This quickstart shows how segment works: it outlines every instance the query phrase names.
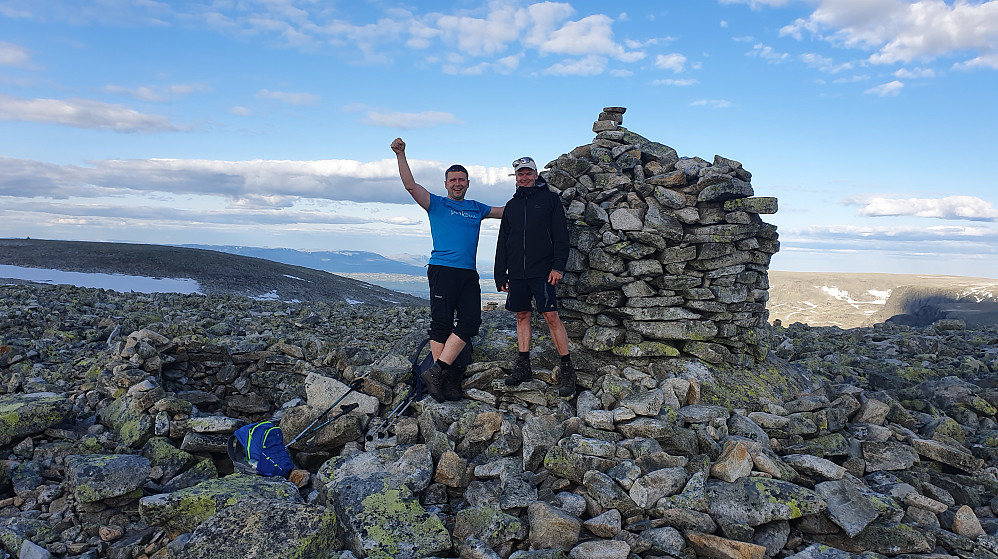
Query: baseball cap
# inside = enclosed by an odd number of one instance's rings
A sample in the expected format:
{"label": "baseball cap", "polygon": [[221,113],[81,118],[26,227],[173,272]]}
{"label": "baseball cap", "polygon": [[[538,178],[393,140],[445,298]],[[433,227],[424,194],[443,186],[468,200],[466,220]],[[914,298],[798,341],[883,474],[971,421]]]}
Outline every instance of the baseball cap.
{"label": "baseball cap", "polygon": [[512,163],[515,172],[523,168],[529,168],[537,172],[536,164],[532,158],[528,157],[522,157],[516,160]]}

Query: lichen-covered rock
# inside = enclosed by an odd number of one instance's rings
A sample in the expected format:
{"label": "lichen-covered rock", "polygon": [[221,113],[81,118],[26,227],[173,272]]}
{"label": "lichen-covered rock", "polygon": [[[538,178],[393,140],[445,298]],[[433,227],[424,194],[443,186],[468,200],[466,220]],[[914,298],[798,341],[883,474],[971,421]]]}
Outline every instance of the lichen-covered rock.
{"label": "lichen-covered rock", "polygon": [[334,509],[342,527],[345,545],[356,554],[365,557],[388,559],[418,559],[444,553],[451,548],[450,535],[437,515],[427,512],[409,487],[384,473],[376,473],[365,476],[355,475],[331,486],[327,504]]}
{"label": "lichen-covered rock", "polygon": [[280,500],[294,503],[302,501],[295,486],[283,479],[241,474],[233,474],[220,479],[206,481],[194,486],[168,493],[147,496],[139,499],[139,512],[143,521],[152,526],[160,526],[173,533],[189,532],[206,520],[226,508],[248,499]]}
{"label": "lichen-covered rock", "polygon": [[133,455],[93,455],[71,455],[66,458],[67,480],[74,493],[77,500],[84,503],[92,503],[103,500],[126,495],[140,488],[146,481],[150,472],[150,461],[145,457]]}
{"label": "lichen-covered rock", "polygon": [[776,520],[789,520],[821,512],[827,509],[827,502],[812,490],[784,481],[758,477],[746,477],[732,483],[715,480],[708,480],[705,488],[711,514],[729,518],[751,526],[756,526]]}
{"label": "lichen-covered rock", "polygon": [[574,547],[579,539],[579,533],[582,523],[580,519],[547,503],[535,502],[528,506],[529,538],[532,547],[536,549],[553,548],[568,551]]}
{"label": "lichen-covered rock", "polygon": [[277,557],[291,559],[308,559],[325,556],[330,552],[342,548],[337,532],[336,517],[332,510],[320,506],[277,500],[257,500],[241,501],[220,511],[199,525],[193,532],[183,551],[183,556],[190,559],[226,559],[234,557]]}
{"label": "lichen-covered rock", "polygon": [[513,540],[522,540],[527,537],[528,529],[528,524],[516,517],[489,507],[473,507],[461,510],[456,516],[454,530],[454,537],[460,540],[470,537],[475,537],[487,543],[492,548]]}
{"label": "lichen-covered rock", "polygon": [[61,424],[72,417],[72,402],[64,396],[49,392],[37,392],[26,394],[9,394],[0,396],[0,446],[4,446],[11,442],[43,431],[48,428]]}
{"label": "lichen-covered rock", "polygon": [[100,410],[99,415],[103,422],[113,428],[126,446],[134,448],[140,448],[153,436],[155,424],[153,417],[143,411],[141,406],[137,406],[132,398],[125,396],[115,399],[107,406]]}

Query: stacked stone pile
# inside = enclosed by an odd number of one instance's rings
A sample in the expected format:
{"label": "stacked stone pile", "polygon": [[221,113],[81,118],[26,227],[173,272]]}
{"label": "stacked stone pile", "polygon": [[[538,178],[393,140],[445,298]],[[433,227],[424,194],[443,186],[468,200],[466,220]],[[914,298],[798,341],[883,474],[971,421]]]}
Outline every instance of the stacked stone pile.
{"label": "stacked stone pile", "polygon": [[[3,383],[0,393],[0,556],[96,558],[349,557],[588,558],[692,558],[998,557],[998,391],[990,378],[998,369],[998,331],[961,331],[955,323],[921,330],[898,326],[843,331],[792,327],[771,333],[778,351],[831,380],[815,390],[739,410],[707,403],[700,398],[707,367],[696,359],[673,358],[669,367],[598,365],[580,375],[581,392],[570,401],[556,397],[553,371],[538,369],[536,379],[516,387],[504,386],[509,363],[485,360],[469,366],[464,386],[468,399],[440,404],[425,399],[383,436],[374,436],[383,416],[405,397],[408,362],[403,354],[336,350],[312,353],[309,328],[318,331],[331,316],[297,328],[298,338],[260,334],[279,330],[291,309],[263,318],[255,302],[209,321],[239,324],[244,316],[255,316],[257,330],[198,340],[177,322],[151,324],[107,343],[75,341],[103,317],[133,324],[142,314],[121,311],[125,304],[96,303],[108,295],[83,290],[62,298],[55,289],[0,288],[0,354]],[[358,402],[358,409],[292,450],[302,468],[289,481],[234,474],[221,441],[269,405],[289,439],[303,429],[356,378],[364,378],[362,389],[342,402]],[[258,408],[232,404],[239,377],[260,391]],[[285,386],[260,379],[274,377],[275,366],[299,379]],[[156,307],[172,316],[182,310],[163,297]],[[226,308],[210,299],[206,308]]]}
{"label": "stacked stone pile", "polygon": [[756,332],[767,320],[768,268],[771,256],[780,249],[775,226],[763,222],[758,215],[777,212],[776,198],[755,197],[749,173],[739,162],[716,155],[711,163],[699,158],[679,157],[675,149],[645,138],[622,127],[624,107],[607,107],[594,125],[595,140],[553,160],[541,174],[562,197],[570,227],[571,250],[566,277],[559,286],[559,299],[572,334],[588,349],[630,357],[676,356],[681,352],[709,362],[748,366],[765,358],[766,348]]}

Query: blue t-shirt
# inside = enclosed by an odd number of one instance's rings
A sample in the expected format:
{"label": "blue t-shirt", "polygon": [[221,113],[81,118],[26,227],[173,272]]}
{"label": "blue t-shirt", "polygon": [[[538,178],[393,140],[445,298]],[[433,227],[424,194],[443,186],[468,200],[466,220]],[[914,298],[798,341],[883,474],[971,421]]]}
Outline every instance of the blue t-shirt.
{"label": "blue t-shirt", "polygon": [[473,200],[457,201],[430,193],[430,203],[427,211],[429,220],[433,247],[429,261],[430,264],[475,270],[477,248],[482,220],[490,213],[492,207]]}

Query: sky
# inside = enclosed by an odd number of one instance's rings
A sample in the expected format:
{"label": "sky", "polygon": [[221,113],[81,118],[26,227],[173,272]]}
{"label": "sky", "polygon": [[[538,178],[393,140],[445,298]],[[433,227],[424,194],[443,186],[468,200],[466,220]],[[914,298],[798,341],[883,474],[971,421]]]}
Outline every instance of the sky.
{"label": "sky", "polygon": [[[444,196],[443,169],[456,162],[470,168],[469,198],[501,206],[514,192],[510,161],[526,154],[544,163],[593,140],[592,124],[604,106],[625,106],[624,126],[687,157],[735,159],[751,172],[755,195],[778,197],[780,211],[763,219],[778,226],[782,247],[770,264],[774,270],[958,275],[998,278],[998,109],[998,0],[742,0],[517,2],[333,0],[0,0],[0,237],[177,244],[235,245],[320,250],[366,250],[386,255],[427,255],[431,247],[427,217],[402,188],[390,142],[402,136],[417,182]],[[499,221],[485,220],[479,248],[479,269],[490,271]]]}

